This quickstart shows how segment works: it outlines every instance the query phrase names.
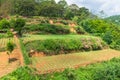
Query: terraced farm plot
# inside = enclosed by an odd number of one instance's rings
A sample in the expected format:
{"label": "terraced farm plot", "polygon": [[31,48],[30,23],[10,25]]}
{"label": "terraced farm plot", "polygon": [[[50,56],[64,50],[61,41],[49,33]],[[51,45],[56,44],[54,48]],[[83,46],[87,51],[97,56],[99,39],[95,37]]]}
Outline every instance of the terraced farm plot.
{"label": "terraced farm plot", "polygon": [[77,68],[81,66],[85,66],[90,64],[100,62],[109,60],[115,57],[120,57],[120,52],[115,50],[107,49],[105,50],[97,51],[85,52],[81,53],[77,53],[62,55],[52,56],[40,57],[36,57],[32,58],[33,63],[33,67],[38,68],[36,69],[40,72],[38,73],[44,74],[42,73],[47,73],[56,71],[63,70],[66,68]]}
{"label": "terraced farm plot", "polygon": [[1,49],[5,49],[8,42],[11,41],[14,43],[15,42],[14,38],[4,38],[0,39],[0,51],[5,51]]}
{"label": "terraced farm plot", "polygon": [[98,38],[100,37],[95,37],[87,35],[23,35],[26,36],[22,38],[22,39],[24,43],[36,40],[40,40],[49,39],[57,39],[70,38],[70,39],[75,38]]}

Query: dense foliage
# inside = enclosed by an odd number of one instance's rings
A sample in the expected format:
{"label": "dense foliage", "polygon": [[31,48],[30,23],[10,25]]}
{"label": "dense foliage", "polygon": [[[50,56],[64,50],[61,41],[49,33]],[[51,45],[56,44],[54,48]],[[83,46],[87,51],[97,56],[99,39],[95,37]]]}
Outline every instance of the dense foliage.
{"label": "dense foliage", "polygon": [[14,44],[12,42],[8,42],[6,48],[7,48],[7,52],[8,50],[11,54],[14,49]]}
{"label": "dense foliage", "polygon": [[19,80],[17,79],[24,80],[119,80],[120,78],[120,63],[119,65],[120,59],[113,59],[111,60],[106,62],[94,64],[95,65],[90,65],[86,67],[80,68],[75,70],[73,69],[66,69],[65,71],[61,72],[54,73],[43,75],[37,75],[33,74],[35,73],[35,70],[33,69],[28,68],[30,67],[22,67],[18,69],[12,73],[0,79],[3,80]]}
{"label": "dense foliage", "polygon": [[115,49],[119,49],[120,51],[120,48],[117,46],[120,46],[118,43],[119,43],[119,38],[120,34],[119,31],[120,33],[120,28],[114,24],[112,23],[107,22],[103,20],[97,19],[93,20],[86,20],[80,23],[81,26],[89,33],[93,35],[102,37],[102,39],[110,45],[111,45],[111,47]]}
{"label": "dense foliage", "polygon": [[9,29],[10,28],[10,24],[6,19],[2,19],[0,22],[0,29]]}
{"label": "dense foliage", "polygon": [[118,25],[120,25],[120,15],[114,15],[116,16],[111,16],[104,19],[107,21],[109,21]]}
{"label": "dense foliage", "polygon": [[30,42],[27,42],[25,45],[25,46],[27,50],[28,51],[33,50],[41,52],[43,52],[47,55],[51,55],[58,54],[67,53],[79,51],[85,51],[96,50],[100,50],[106,48],[107,48],[107,47],[106,43],[101,40],[102,39],[97,38],[93,38],[89,37],[91,38],[80,38],[72,39],[68,38],[67,40],[67,38],[63,39],[54,39],[38,40]]}
{"label": "dense foliage", "polygon": [[5,16],[11,15],[15,15],[19,14],[18,15],[30,17],[31,16],[40,16],[55,17],[59,17],[67,19],[71,19],[75,17],[73,16],[79,16],[80,21],[82,19],[87,19],[85,18],[91,15],[92,15],[87,8],[84,7],[80,8],[75,4],[68,5],[66,1],[64,0],[60,0],[57,4],[55,0],[4,0],[0,6],[1,10],[0,12],[0,16],[7,17]]}

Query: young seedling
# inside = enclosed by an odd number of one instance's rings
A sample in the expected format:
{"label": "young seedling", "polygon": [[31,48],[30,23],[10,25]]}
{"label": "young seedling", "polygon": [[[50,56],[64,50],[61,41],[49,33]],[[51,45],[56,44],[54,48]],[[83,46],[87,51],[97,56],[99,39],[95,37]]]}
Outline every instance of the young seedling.
{"label": "young seedling", "polygon": [[7,53],[9,57],[9,64],[10,62],[10,54],[13,52],[14,48],[14,44],[13,43],[9,41],[7,44]]}

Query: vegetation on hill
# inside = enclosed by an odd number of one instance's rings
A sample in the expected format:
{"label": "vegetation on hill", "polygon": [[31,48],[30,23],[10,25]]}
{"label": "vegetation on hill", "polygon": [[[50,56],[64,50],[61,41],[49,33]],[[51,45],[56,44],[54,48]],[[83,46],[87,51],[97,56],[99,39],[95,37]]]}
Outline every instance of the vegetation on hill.
{"label": "vegetation on hill", "polygon": [[35,32],[41,34],[69,34],[70,32],[70,27],[69,26],[59,25],[43,24],[39,24],[37,25],[32,25],[24,27],[25,32],[28,33]]}
{"label": "vegetation on hill", "polygon": [[[14,33],[14,36],[18,33],[20,41],[20,48],[24,58],[24,62],[26,65],[17,69],[17,70],[2,78],[0,80],[119,80],[120,78],[120,58],[116,59],[113,59],[109,61],[95,64],[85,67],[73,70],[74,69],[67,69],[62,72],[50,73],[51,74],[38,75],[36,69],[31,68],[32,64],[31,59],[28,54],[33,51],[33,53],[43,53],[47,56],[51,55],[66,54],[75,52],[88,51],[92,51],[105,49],[110,47],[111,48],[115,49],[120,50],[120,17],[119,15],[113,16],[103,19],[99,18],[84,7],[79,7],[78,5],[74,4],[68,5],[68,3],[64,0],[59,0],[58,3],[54,0],[0,0],[0,51],[5,51],[5,47],[10,38],[14,44],[15,39],[11,38]],[[14,48],[12,43],[9,43],[7,48],[11,53],[13,49]],[[30,67],[26,66],[30,64]]]}
{"label": "vegetation on hill", "polygon": [[100,36],[106,43],[107,41],[107,45],[108,43],[111,47],[112,48],[120,50],[119,45],[120,47],[119,42],[120,38],[119,40],[120,33],[118,32],[120,32],[120,28],[114,24],[100,19],[96,19],[94,20],[86,20],[81,22],[80,25],[89,33],[96,36]]}
{"label": "vegetation on hill", "polygon": [[120,25],[120,15],[114,15],[116,16],[111,16],[104,19],[107,21],[109,21],[118,25]]}
{"label": "vegetation on hill", "polygon": [[106,43],[100,39],[98,38],[90,37],[88,38],[84,37],[81,37],[77,38],[72,38],[74,39],[70,38],[56,39],[52,39],[40,40],[32,41],[25,43],[25,46],[28,52],[31,50],[34,50],[39,52],[43,52],[47,55],[51,55],[62,54],[66,54],[71,52],[82,51],[87,51],[96,50],[100,50],[106,48],[108,48]]}
{"label": "vegetation on hill", "polygon": [[64,0],[60,0],[57,4],[55,0],[3,0],[5,1],[1,0],[3,1],[1,5],[0,6],[1,10],[0,12],[0,16],[16,15],[27,16],[27,17],[34,16],[38,16],[53,17],[58,17],[66,19],[74,19],[72,18],[76,17],[80,20],[86,19],[87,17],[94,16],[91,12],[88,11],[90,10],[84,7],[80,8],[75,4],[68,5],[66,1]]}

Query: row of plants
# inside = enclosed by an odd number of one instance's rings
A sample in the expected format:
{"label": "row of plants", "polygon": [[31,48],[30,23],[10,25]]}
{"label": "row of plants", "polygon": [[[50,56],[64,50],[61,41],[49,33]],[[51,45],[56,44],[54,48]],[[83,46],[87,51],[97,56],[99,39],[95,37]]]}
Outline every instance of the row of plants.
{"label": "row of plants", "polygon": [[17,69],[17,70],[12,73],[8,74],[10,75],[5,76],[2,78],[0,79],[3,80],[119,80],[120,78],[120,66],[119,61],[120,63],[120,58],[116,58],[112,59],[112,60],[100,63],[92,64],[94,65],[89,65],[89,66],[76,69],[66,69],[62,72],[57,72],[48,74],[40,75],[36,74],[36,70],[28,67],[29,66],[23,67],[21,67]]}
{"label": "row of plants", "polygon": [[108,48],[107,44],[105,42],[98,38],[79,38],[73,39],[67,38],[67,39],[65,38],[63,39],[51,39],[41,40],[37,40],[25,43],[25,46],[28,52],[31,50],[34,50],[39,52],[43,52],[47,55],[53,55],[62,54],[66,54],[71,52],[84,51],[99,50],[103,49]]}
{"label": "row of plants", "polygon": [[80,23],[80,24],[86,31],[87,32],[91,34],[96,36],[100,36],[106,43],[110,45],[111,48],[115,49],[120,50],[120,41],[119,36],[120,38],[120,34],[119,31],[120,33],[120,28],[116,25],[110,22],[104,20],[98,19],[94,19],[96,20],[85,20]]}
{"label": "row of plants", "polygon": [[[41,23],[43,24],[31,25],[26,25],[24,28],[23,32],[26,33],[32,33],[33,32],[37,34],[70,34],[71,33],[70,28],[70,26],[64,25],[56,25],[45,23]],[[80,26],[76,26],[75,29],[78,34],[84,34],[87,32]]]}
{"label": "row of plants", "polygon": [[21,32],[23,28],[25,25],[25,20],[21,18],[16,18],[18,19],[14,19],[8,20],[4,19],[0,20],[0,31],[1,33],[5,33],[9,31],[11,30],[9,29],[13,29],[18,32],[19,36],[22,36],[22,32]]}
{"label": "row of plants", "polygon": [[41,33],[54,34],[69,34],[70,33],[69,28],[69,26],[56,25],[46,24],[40,24],[36,25],[30,25],[25,27],[24,30],[26,31],[23,31],[27,33],[28,32],[33,32],[36,31],[34,32],[38,31],[36,32]]}
{"label": "row of plants", "polygon": [[28,54],[24,45],[21,39],[19,40],[21,49],[24,59],[24,63],[27,65],[31,63],[31,61]]}

